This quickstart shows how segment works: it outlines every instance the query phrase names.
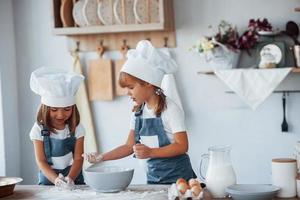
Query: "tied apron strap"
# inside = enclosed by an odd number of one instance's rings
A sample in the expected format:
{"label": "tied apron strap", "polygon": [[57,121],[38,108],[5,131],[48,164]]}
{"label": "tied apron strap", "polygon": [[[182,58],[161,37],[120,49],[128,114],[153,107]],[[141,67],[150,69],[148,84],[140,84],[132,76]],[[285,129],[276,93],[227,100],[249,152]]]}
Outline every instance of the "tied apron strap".
{"label": "tied apron strap", "polygon": [[78,138],[75,137],[75,133],[70,133],[71,136],[70,136],[74,142],[74,145],[71,150],[73,155],[73,159],[74,157],[75,147],[76,139]]}
{"label": "tied apron strap", "polygon": [[44,138],[43,142],[44,144],[44,150],[47,161],[48,164],[50,165],[54,164],[52,162],[51,156],[52,158],[51,153],[51,149],[50,136],[50,132],[48,128],[43,126],[43,129],[41,130],[41,134]]}
{"label": "tied apron strap", "polygon": [[139,111],[138,109],[135,113],[136,118],[135,123],[135,142],[136,144],[141,143],[140,140],[141,139],[140,136],[139,131],[141,127],[141,121],[140,119],[143,112],[143,109],[145,105],[145,103],[144,103],[140,106]]}
{"label": "tied apron strap", "polygon": [[[141,140],[139,132],[141,124],[140,116],[142,115],[144,106],[145,106],[145,103],[143,103],[140,107],[135,113],[136,118],[135,123],[135,144],[139,144],[141,143],[140,140]],[[134,153],[133,157],[136,158],[136,156]]]}

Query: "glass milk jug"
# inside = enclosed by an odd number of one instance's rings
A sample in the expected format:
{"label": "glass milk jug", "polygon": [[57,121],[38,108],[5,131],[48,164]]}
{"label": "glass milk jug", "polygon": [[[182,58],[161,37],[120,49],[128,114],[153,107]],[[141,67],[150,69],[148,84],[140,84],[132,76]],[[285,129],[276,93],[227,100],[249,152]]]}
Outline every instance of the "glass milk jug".
{"label": "glass milk jug", "polygon": [[[222,198],[228,195],[225,191],[226,187],[227,187],[231,185],[236,184],[236,176],[233,168],[231,163],[230,154],[231,147],[229,146],[213,146],[208,148],[209,154],[204,154],[201,156],[200,167],[200,175],[202,179],[206,182],[207,188],[211,193],[214,199],[215,198]],[[203,162],[205,158],[209,159],[209,160],[207,168],[206,177],[203,176],[202,169]]]}

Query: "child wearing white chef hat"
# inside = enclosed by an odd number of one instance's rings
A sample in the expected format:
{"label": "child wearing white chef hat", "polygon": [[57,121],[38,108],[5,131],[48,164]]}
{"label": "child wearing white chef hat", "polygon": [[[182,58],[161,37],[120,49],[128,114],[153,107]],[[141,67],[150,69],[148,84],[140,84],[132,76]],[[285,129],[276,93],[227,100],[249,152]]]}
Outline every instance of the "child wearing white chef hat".
{"label": "child wearing white chef hat", "polygon": [[137,158],[142,159],[147,159],[147,182],[150,184],[168,184],[176,182],[177,179],[181,177],[187,180],[196,177],[191,165],[189,156],[185,153],[188,151],[188,140],[184,122],[184,113],[180,106],[181,104],[166,96],[161,88],[162,81],[165,75],[173,73],[177,70],[177,66],[174,60],[167,54],[160,50],[154,48],[149,41],[140,41],[137,45],[136,49],[129,50],[127,54],[127,60],[120,72],[119,81],[120,85],[128,89],[128,93],[135,105],[133,109],[134,113],[132,117],[128,138],[125,144],[109,152],[101,154],[95,153],[90,153],[84,154],[85,159],[92,163],[122,158],[134,153]]}
{"label": "child wearing white chef hat", "polygon": [[34,145],[36,161],[40,170],[39,175],[39,185],[53,185],[63,188],[71,189],[76,184],[84,184],[83,176],[81,172],[83,161],[82,156],[85,130],[80,123],[80,118],[79,113],[75,104],[75,95],[81,83],[84,79],[83,76],[63,69],[42,67],[32,72],[30,82],[31,91],[41,96],[41,105],[37,115],[37,119],[30,132],[30,137]]}

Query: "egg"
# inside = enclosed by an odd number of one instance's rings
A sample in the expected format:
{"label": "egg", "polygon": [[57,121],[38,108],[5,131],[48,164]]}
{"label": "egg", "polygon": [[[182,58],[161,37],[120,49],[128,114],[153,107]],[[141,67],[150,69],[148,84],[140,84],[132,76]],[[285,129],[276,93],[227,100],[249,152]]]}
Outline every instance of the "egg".
{"label": "egg", "polygon": [[202,190],[200,186],[196,186],[196,185],[192,187],[191,186],[191,190],[194,196],[197,197],[198,197],[200,193]]}
{"label": "egg", "polygon": [[187,184],[187,181],[185,179],[181,178],[179,178],[178,180],[177,178],[176,185],[180,185],[178,184],[183,183]]}
{"label": "egg", "polygon": [[185,183],[183,182],[179,182],[181,183],[177,184],[177,189],[181,192],[179,193],[183,194],[187,191],[188,187],[189,186]]}
{"label": "egg", "polygon": [[198,180],[194,179],[190,179],[189,181],[189,185],[192,189],[193,186],[199,186],[200,188],[200,182]]}

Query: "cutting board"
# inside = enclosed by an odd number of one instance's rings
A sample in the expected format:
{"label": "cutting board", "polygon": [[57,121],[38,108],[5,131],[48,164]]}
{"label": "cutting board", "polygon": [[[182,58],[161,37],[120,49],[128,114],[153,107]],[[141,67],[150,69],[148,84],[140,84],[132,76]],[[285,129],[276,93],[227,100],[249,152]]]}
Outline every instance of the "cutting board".
{"label": "cutting board", "polygon": [[88,78],[89,98],[91,101],[102,100],[113,100],[114,96],[113,85],[113,71],[112,64],[111,60],[102,58],[102,54],[100,54],[101,57],[97,59],[89,61]]}
{"label": "cutting board", "polygon": [[126,60],[125,56],[128,50],[128,48],[127,46],[123,46],[120,51],[121,51],[122,55],[122,58],[118,60],[115,61],[115,76],[114,74],[115,78],[114,77],[115,81],[115,87],[116,95],[119,96],[123,96],[127,94],[127,90],[124,88],[120,87],[119,82],[118,84],[119,74],[123,66],[126,61]]}

